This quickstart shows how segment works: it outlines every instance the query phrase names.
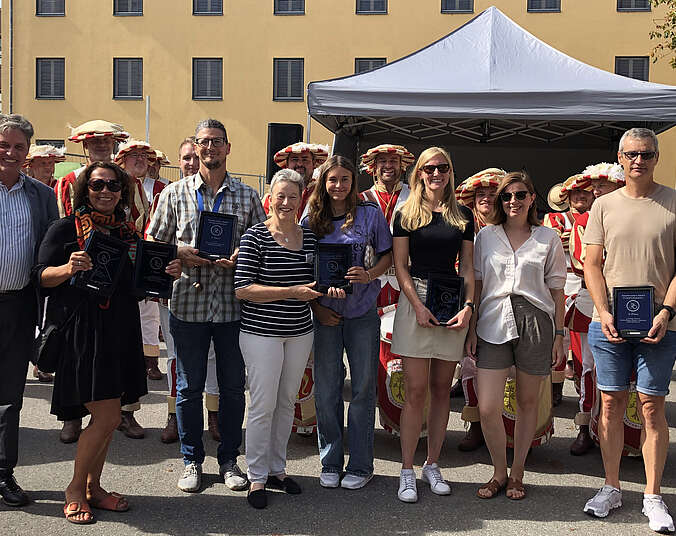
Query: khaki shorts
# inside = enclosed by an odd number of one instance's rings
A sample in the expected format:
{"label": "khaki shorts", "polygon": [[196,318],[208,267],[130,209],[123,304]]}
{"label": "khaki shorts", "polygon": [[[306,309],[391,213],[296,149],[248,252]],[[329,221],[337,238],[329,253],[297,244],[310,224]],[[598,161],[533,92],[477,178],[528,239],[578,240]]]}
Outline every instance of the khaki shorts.
{"label": "khaki shorts", "polygon": [[554,330],[551,318],[547,313],[537,308],[521,296],[511,296],[511,302],[519,337],[503,344],[492,344],[478,337],[476,367],[486,369],[505,369],[515,365],[517,369],[528,374],[542,376],[548,376],[551,371],[551,366]]}

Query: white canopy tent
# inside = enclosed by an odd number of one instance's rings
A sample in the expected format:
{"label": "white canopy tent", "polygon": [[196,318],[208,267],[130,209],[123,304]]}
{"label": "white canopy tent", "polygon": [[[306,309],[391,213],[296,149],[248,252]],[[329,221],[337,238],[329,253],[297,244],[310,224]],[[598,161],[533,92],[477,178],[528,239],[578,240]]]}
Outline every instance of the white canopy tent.
{"label": "white canopy tent", "polygon": [[370,72],[324,81],[311,82],[308,87],[308,111],[310,116],[340,137],[352,139],[356,152],[385,141],[402,143],[417,149],[439,143],[451,149],[467,175],[486,165],[503,165],[506,169],[533,168],[531,158],[514,149],[526,148],[538,154],[542,165],[534,165],[542,171],[546,162],[570,163],[570,169],[559,169],[559,176],[542,177],[538,182],[552,183],[564,179],[582,166],[600,159],[613,159],[617,140],[627,128],[643,125],[660,133],[676,124],[676,87],[630,79],[587,65],[556,50],[522,28],[496,8],[491,7],[452,33],[418,51]]}

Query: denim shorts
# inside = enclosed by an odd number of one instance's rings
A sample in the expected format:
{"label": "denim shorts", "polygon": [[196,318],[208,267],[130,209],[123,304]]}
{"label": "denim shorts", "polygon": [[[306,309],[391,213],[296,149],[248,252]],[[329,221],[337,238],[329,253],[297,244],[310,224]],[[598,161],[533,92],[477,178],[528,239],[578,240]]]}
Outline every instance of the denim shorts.
{"label": "denim shorts", "polygon": [[669,392],[669,387],[676,358],[676,331],[667,331],[663,339],[657,345],[638,342],[610,343],[603,334],[600,322],[592,322],[589,327],[588,340],[594,359],[596,370],[598,388],[602,391],[623,391],[629,389],[631,377],[634,369],[637,373],[636,386],[638,392],[654,396],[666,396]]}

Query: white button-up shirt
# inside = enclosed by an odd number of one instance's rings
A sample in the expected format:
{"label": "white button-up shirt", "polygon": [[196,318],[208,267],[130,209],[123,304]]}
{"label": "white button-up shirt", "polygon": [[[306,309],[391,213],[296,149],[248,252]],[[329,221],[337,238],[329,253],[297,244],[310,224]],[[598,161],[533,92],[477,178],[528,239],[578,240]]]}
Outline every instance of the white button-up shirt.
{"label": "white button-up shirt", "polygon": [[563,289],[566,281],[566,259],[561,241],[554,230],[541,226],[531,226],[531,236],[514,252],[502,225],[492,225],[483,228],[476,236],[474,251],[474,261],[475,279],[482,281],[482,289],[478,311],[477,334],[482,340],[498,345],[519,337],[510,298],[513,295],[522,296],[534,306],[546,312],[554,320],[555,304],[549,289]]}

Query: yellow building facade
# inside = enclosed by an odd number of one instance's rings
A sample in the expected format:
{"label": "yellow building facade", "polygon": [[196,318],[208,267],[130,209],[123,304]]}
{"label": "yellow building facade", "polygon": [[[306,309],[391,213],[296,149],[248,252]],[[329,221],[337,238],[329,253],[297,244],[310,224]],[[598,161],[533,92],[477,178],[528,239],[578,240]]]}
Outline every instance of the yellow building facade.
{"label": "yellow building facade", "polygon": [[[539,0],[370,0],[27,0],[2,0],[2,112],[24,113],[34,124],[38,140],[66,140],[70,126],[98,117],[120,123],[135,137],[146,138],[146,96],[150,96],[149,141],[176,162],[178,142],[192,133],[198,120],[211,116],[225,122],[233,149],[227,167],[239,173],[265,174],[267,123],[299,123],[306,126],[307,115],[306,100],[274,100],[274,60],[302,59],[302,93],[309,82],[354,74],[356,58],[385,58],[387,63],[418,50],[452,31],[493,4],[531,33],[561,51],[591,65],[614,72],[617,57],[648,58],[654,45],[648,34],[663,14],[662,10],[631,11],[645,3],[640,0]],[[660,135],[661,149],[658,178],[672,187],[676,181],[676,129]],[[649,80],[676,86],[676,72],[664,58],[656,63],[648,60]],[[203,63],[202,84],[217,91],[207,100],[194,98],[193,68],[202,60],[222,60]],[[310,141],[317,143],[331,143],[332,134],[313,121]],[[142,59],[142,87],[124,86],[139,64]],[[469,6],[472,12],[442,13],[443,9]],[[559,3],[560,9],[548,12],[528,10],[529,5],[546,9]],[[63,65],[63,82],[50,71]],[[115,98],[120,85],[132,98]],[[219,64],[222,78],[222,96],[217,95]],[[80,146],[67,142],[68,152],[81,152]],[[383,12],[379,14],[359,14],[358,8]],[[274,13],[291,9],[301,14]],[[59,13],[37,13],[56,9]],[[202,9],[216,14],[199,14]]]}

